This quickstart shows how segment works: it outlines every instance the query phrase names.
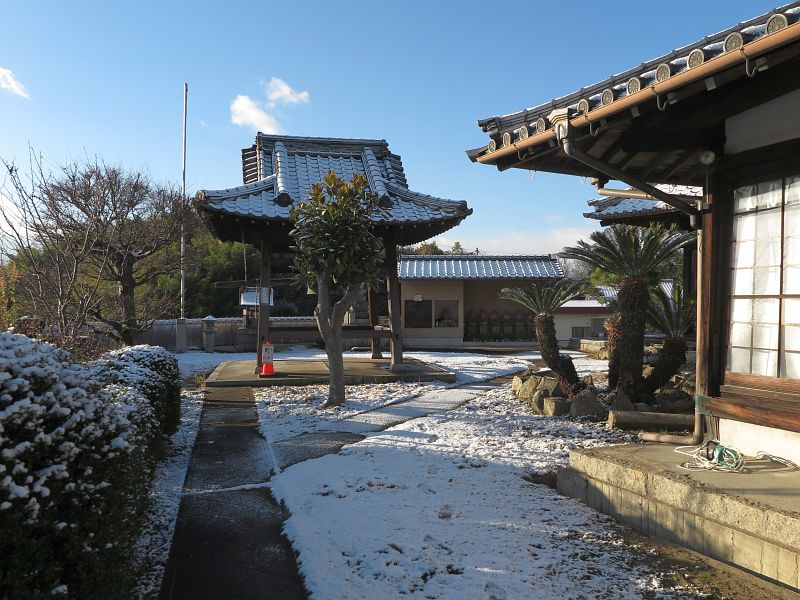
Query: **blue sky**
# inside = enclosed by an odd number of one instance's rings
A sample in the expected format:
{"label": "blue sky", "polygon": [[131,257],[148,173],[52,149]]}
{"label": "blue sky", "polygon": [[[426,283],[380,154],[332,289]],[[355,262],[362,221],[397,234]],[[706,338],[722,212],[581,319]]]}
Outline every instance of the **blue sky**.
{"label": "blue sky", "polygon": [[276,128],[289,135],[385,138],[402,157],[411,188],[425,193],[468,201],[475,214],[440,240],[495,253],[555,252],[589,232],[595,224],[582,216],[593,188],[576,178],[515,170],[501,173],[494,168],[470,163],[463,152],[486,141],[475,120],[519,110],[567,93],[778,6],[761,0],[640,2],[336,2],[5,2],[0,50],[0,156],[26,164],[29,144],[53,166],[89,153],[130,168],[146,167],[157,179],[180,180],[182,83],[189,82],[187,190],[229,187],[241,183],[240,149],[252,143],[256,126]]}

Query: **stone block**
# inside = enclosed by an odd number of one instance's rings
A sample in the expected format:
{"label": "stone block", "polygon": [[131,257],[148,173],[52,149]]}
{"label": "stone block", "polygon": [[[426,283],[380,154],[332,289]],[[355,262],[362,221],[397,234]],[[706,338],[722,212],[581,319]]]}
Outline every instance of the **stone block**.
{"label": "stone block", "polygon": [[680,539],[682,544],[691,549],[700,552],[702,551],[702,539],[703,519],[696,515],[681,511],[682,520],[680,528]]}
{"label": "stone block", "polygon": [[621,522],[637,530],[641,530],[642,524],[642,510],[643,498],[633,493],[615,487],[616,492],[612,499],[615,504],[614,517]]}
{"label": "stone block", "polygon": [[618,390],[614,396],[613,400],[610,407],[612,410],[621,411],[634,411],[636,410],[630,399],[628,397],[622,390]]}
{"label": "stone block", "polygon": [[517,397],[522,400],[528,400],[532,397],[538,386],[540,378],[535,376],[531,376],[521,384]]}
{"label": "stone block", "polygon": [[768,542],[763,542],[762,561],[761,572],[764,576],[774,580],[778,580],[778,564],[780,548],[777,546]]}
{"label": "stone block", "polygon": [[779,548],[777,566],[777,579],[782,583],[796,588],[800,587],[798,580],[798,557],[797,553],[788,550],[784,548]]}
{"label": "stone block", "polygon": [[544,402],[545,398],[547,398],[549,394],[547,390],[536,390],[533,395],[529,402],[532,411],[536,414],[540,415],[544,414]]}
{"label": "stone block", "polygon": [[655,536],[670,541],[677,541],[677,535],[679,527],[679,512],[677,508],[663,504],[659,502],[655,502]]}
{"label": "stone block", "polygon": [[571,497],[588,504],[587,499],[588,487],[587,478],[573,469],[569,468],[563,468],[558,470],[557,475],[557,490],[563,495]]}
{"label": "stone block", "polygon": [[703,524],[702,539],[703,537],[702,553],[722,561],[732,562],[733,530],[717,523],[708,520],[704,520]]}
{"label": "stone block", "polygon": [[599,417],[604,417],[606,413],[604,406],[596,399],[592,391],[587,389],[580,392],[573,398],[570,408],[570,414],[574,417],[590,416]]}
{"label": "stone block", "polygon": [[544,399],[543,406],[543,415],[550,417],[562,416],[568,414],[570,411],[570,401],[566,399],[558,397],[548,397]]}
{"label": "stone block", "polygon": [[515,376],[512,381],[512,391],[515,396],[519,397],[519,391],[525,381],[519,376]]}
{"label": "stone block", "polygon": [[733,562],[738,565],[756,573],[762,573],[762,558],[764,547],[764,542],[760,539],[737,530],[733,530]]}
{"label": "stone block", "polygon": [[550,396],[561,396],[559,380],[554,377],[542,377],[539,382],[536,390],[547,390]]}

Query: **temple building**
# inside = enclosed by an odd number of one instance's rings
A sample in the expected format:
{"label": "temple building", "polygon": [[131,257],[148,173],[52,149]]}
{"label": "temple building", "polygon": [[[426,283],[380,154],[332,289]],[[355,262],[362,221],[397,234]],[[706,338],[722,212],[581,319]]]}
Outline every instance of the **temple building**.
{"label": "temple building", "polygon": [[375,298],[369,292],[370,326],[345,326],[343,338],[372,338],[373,356],[380,356],[378,343],[381,338],[390,338],[392,366],[402,364],[401,315],[397,246],[415,244],[440,234],[457,225],[472,212],[464,201],[454,201],[426,195],[409,189],[400,156],[392,153],[385,140],[299,137],[258,133],[254,145],[242,150],[243,185],[221,190],[200,190],[195,199],[195,205],[207,227],[222,241],[239,242],[255,246],[262,254],[257,287],[261,290],[256,330],[251,331],[253,351],[264,341],[280,342],[285,332],[295,341],[303,333],[308,340],[319,340],[316,326],[301,333],[295,328],[284,332],[280,326],[269,327],[269,299],[275,273],[284,274],[279,283],[286,283],[291,261],[290,210],[308,198],[311,184],[321,182],[328,170],[348,181],[356,174],[365,175],[371,192],[379,198],[379,211],[373,216],[375,231],[383,240],[385,248],[385,273],[389,302],[390,329],[379,326]]}
{"label": "temple building", "polygon": [[[687,445],[711,438],[733,446],[749,457],[764,453],[800,463],[800,109],[800,3],[794,2],[685,46],[562,97],[510,114],[482,119],[477,124],[489,136],[484,145],[466,152],[472,161],[502,170],[513,168],[557,173],[590,178],[600,190],[610,181],[621,181],[631,189],[595,202],[592,217],[604,224],[665,221],[698,231],[696,271],[697,291],[696,419],[693,435],[670,440]],[[576,483],[563,488],[632,525],[682,543],[792,587],[799,587],[800,526],[789,517],[786,501],[797,510],[797,484],[763,475],[760,495],[742,496],[742,507],[759,505],[749,518],[733,517],[733,508],[711,517],[679,498],[677,490],[663,496],[667,479],[643,492],[625,488],[619,480],[598,480],[595,457],[582,457],[583,467],[572,461]],[[622,474],[641,464],[640,476],[650,482],[653,461],[677,462],[651,446],[632,447]],[[716,498],[687,482],[685,492],[707,506],[716,503]],[[638,453],[647,453],[647,460],[637,459]]]}

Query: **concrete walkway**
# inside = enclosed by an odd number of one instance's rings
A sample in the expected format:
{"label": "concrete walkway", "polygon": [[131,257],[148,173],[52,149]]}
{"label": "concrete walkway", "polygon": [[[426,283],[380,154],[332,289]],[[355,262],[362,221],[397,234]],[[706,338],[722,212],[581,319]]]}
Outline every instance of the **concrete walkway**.
{"label": "concrete walkway", "polygon": [[[292,548],[282,533],[282,523],[288,516],[266,487],[271,471],[269,443],[259,434],[257,413],[250,388],[208,388],[197,437],[188,469],[169,558],[160,595],[161,600],[207,599],[290,600],[307,598]],[[363,440],[363,433],[376,431],[436,412],[450,410],[491,389],[510,381],[513,376],[503,376],[487,382],[474,383],[430,393],[365,412],[337,424],[338,431],[313,432],[274,442],[272,452],[280,468],[339,451],[343,446]]]}
{"label": "concrete walkway", "polygon": [[247,388],[208,389],[195,445],[187,473],[173,540],[160,595],[161,600],[303,599],[306,595],[291,546],[282,534],[282,524],[287,515],[265,486],[270,474],[267,443],[258,430],[258,421],[251,391]]}

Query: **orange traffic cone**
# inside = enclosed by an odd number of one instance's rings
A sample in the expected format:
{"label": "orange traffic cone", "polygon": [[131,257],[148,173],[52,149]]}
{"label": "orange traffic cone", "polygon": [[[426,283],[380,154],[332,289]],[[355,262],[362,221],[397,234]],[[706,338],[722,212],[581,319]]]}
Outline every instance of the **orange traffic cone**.
{"label": "orange traffic cone", "polygon": [[259,378],[273,376],[275,373],[273,365],[274,349],[270,341],[265,341],[262,346],[262,351],[261,355],[262,359],[262,366],[261,373],[259,374]]}

